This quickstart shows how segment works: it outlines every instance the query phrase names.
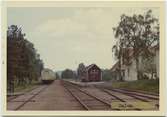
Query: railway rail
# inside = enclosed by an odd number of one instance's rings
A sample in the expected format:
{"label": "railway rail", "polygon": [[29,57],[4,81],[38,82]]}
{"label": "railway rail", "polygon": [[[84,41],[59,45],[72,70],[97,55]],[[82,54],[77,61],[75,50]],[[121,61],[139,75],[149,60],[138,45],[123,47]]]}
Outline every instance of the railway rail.
{"label": "railway rail", "polygon": [[[112,102],[110,101],[111,102],[107,102],[100,98],[94,95],[92,95],[88,92],[84,90],[80,89],[78,85],[76,85],[73,83],[66,81],[64,81],[65,83],[73,87],[75,91],[77,89],[79,91],[91,96],[91,97],[95,97],[94,98],[99,100],[99,98],[101,102],[106,103],[110,106],[110,110],[121,110],[121,109],[113,107],[112,106]],[[127,101],[123,99],[122,99],[119,97],[113,94],[107,90],[103,89],[99,89],[102,91],[115,98],[117,101],[122,102],[124,103],[122,104],[127,104]],[[70,87],[66,87],[66,88],[76,99],[76,100],[80,102],[80,104],[81,104],[86,107],[86,111],[87,110],[92,110],[88,108],[87,108],[88,107],[84,105],[87,105],[80,99],[81,98],[75,95],[77,94],[74,94],[74,92],[70,90]],[[134,107],[133,107],[130,109],[127,110],[142,110],[142,109]],[[94,103],[96,103],[95,101]]]}
{"label": "railway rail", "polygon": [[[147,99],[151,99],[151,100],[159,100],[159,97],[158,96],[150,95],[150,94],[148,95],[148,94],[136,93],[136,92],[130,92],[130,91],[126,91],[126,90],[120,90],[120,89],[111,89],[112,91],[119,92],[125,94],[125,95],[133,96],[133,97],[137,97],[138,99],[140,99],[144,101],[144,100],[147,101]],[[146,99],[144,99],[145,97]],[[142,98],[143,98],[143,99]]]}
{"label": "railway rail", "polygon": [[7,97],[7,101],[10,102],[20,96],[30,92],[34,90],[39,88],[40,87],[35,87],[30,90],[26,91],[23,93],[18,94],[9,96]]}
{"label": "railway rail", "polygon": [[24,94],[20,94],[18,95],[8,96],[7,98],[7,102],[9,102],[15,99],[21,95],[22,95]]}
{"label": "railway rail", "polygon": [[131,91],[124,89],[111,89],[103,88],[95,86],[97,88],[109,94],[110,95],[114,96],[115,97],[119,100],[123,102],[123,101],[127,102],[126,101],[117,96],[113,95],[113,91],[117,93],[123,94],[134,98],[140,101],[149,103],[152,102],[154,101],[152,100],[156,100],[157,101],[154,106],[155,108],[159,109],[159,98],[157,94],[149,94],[151,93],[148,94],[144,92],[145,93],[134,91],[131,90]]}
{"label": "railway rail", "polygon": [[[87,92],[82,90],[76,86],[66,81],[63,81],[63,84],[64,86],[77,101],[82,105],[85,110],[111,110],[111,105],[110,103],[106,102],[103,100]],[[114,110],[119,110],[120,109],[116,109]],[[115,109],[112,109],[113,110]]]}
{"label": "railway rail", "polygon": [[130,92],[134,93],[138,93],[145,94],[153,96],[159,96],[159,94],[150,92],[142,91],[137,90],[133,90],[121,88],[117,88],[117,89]]}
{"label": "railway rail", "polygon": [[[130,103],[134,101],[130,101],[126,99],[125,99],[118,95],[115,95],[118,94],[124,95],[126,96],[131,97],[136,100],[133,100],[137,102],[137,103],[140,102],[151,104],[153,101],[154,100],[158,101],[154,103],[156,103],[156,104],[151,106],[152,110],[155,106],[155,108],[159,108],[159,103],[158,105],[159,97],[156,95],[149,94],[133,91],[135,92],[121,89],[110,89],[99,87],[98,87],[95,85],[94,84],[95,88],[96,88],[100,90],[101,91],[106,93],[112,97],[113,97],[117,100],[113,100],[116,102],[122,102],[122,104],[126,104],[125,105]],[[80,90],[81,91],[84,91],[90,94],[90,92],[83,89],[84,90],[81,90],[82,87],[83,86],[79,86],[79,85],[72,82],[66,81],[67,82],[72,85],[76,87],[74,88],[79,88]],[[139,109],[136,105],[136,108],[133,104],[129,104],[131,105],[131,109],[128,110],[143,110],[143,108],[139,107]],[[106,103],[110,103],[112,107],[112,103],[114,102],[110,101]],[[115,110],[122,110],[119,108],[115,108]],[[115,91],[117,93],[115,94],[114,94]],[[102,96],[97,97],[99,98]],[[102,97],[101,99],[103,100]]]}
{"label": "railway rail", "polygon": [[[113,90],[105,89],[105,88],[97,88],[100,89],[102,91],[106,92],[108,94],[116,98],[116,99],[120,100],[121,102],[127,102],[124,99],[121,99],[121,98],[115,95],[111,92]],[[125,94],[125,95],[135,98],[136,99],[144,102],[149,102],[149,100],[135,95],[132,95],[132,94]],[[115,92],[117,92],[116,90]],[[120,93],[120,92],[119,92]],[[122,93],[122,92],[121,93]],[[123,93],[124,94],[124,93]]]}
{"label": "railway rail", "polygon": [[[46,89],[49,85],[42,85],[44,86],[37,87],[30,91],[29,91],[22,95],[17,96],[7,101],[11,103],[14,102],[21,102],[12,110],[18,110],[23,107],[26,103],[30,102],[34,102],[35,100],[32,99],[34,98]],[[25,100],[21,100],[22,98],[23,96],[27,98],[25,99],[23,98]],[[19,99],[20,97],[21,99]]]}
{"label": "railway rail", "polygon": [[[87,86],[78,85],[73,82],[63,80],[59,80],[61,81],[56,82],[56,85],[54,84],[49,87],[51,85],[42,85],[24,93],[23,95],[14,96],[8,100],[8,104],[13,106],[8,106],[10,110],[21,110],[26,108],[30,108],[27,106],[36,105],[37,103],[41,103],[42,96],[53,96],[50,101],[50,99],[44,101],[42,108],[51,109],[58,109],[58,108],[67,109],[71,110],[71,106],[67,107],[66,103],[63,108],[62,107],[62,105],[57,105],[57,103],[53,97],[57,97],[57,94],[61,97],[66,97],[60,100],[62,101],[63,100],[69,103],[69,105],[73,104],[73,109],[80,110],[103,110],[108,111],[115,110],[119,111],[130,110],[134,111],[137,110],[137,111],[144,110],[158,110],[159,108],[159,97],[155,95],[147,94],[139,92],[123,90],[124,89],[111,89],[100,87],[95,85],[91,85],[91,87]],[[56,93],[55,92],[55,86],[58,86],[57,91],[62,92],[60,96],[59,93]],[[51,104],[53,100],[54,105],[50,106],[47,102],[48,100]],[[43,93],[41,93],[47,89],[47,91],[52,91],[47,95],[47,92]],[[34,108],[38,108],[40,109],[41,108],[37,106]],[[75,101],[71,102],[71,99]],[[60,91],[58,90],[63,89]],[[144,106],[147,105],[147,107]],[[154,106],[156,105],[157,107]]]}
{"label": "railway rail", "polygon": [[[139,102],[144,102],[148,104],[150,103],[150,104],[153,102],[156,104],[152,104],[153,105],[149,108],[151,109],[147,109],[150,110],[159,109],[159,100],[157,100],[155,101],[157,102],[152,101],[156,99],[152,98],[154,99],[151,98],[151,100],[148,96],[147,99],[144,95],[144,97],[137,96],[139,95],[134,95],[130,93],[129,95],[129,93],[125,93],[114,91],[114,92],[126,95],[130,97],[132,97],[137,100],[135,101],[137,102],[141,101]],[[101,90],[105,92],[114,97],[122,102],[127,102],[128,103],[128,101],[127,101],[124,99],[119,97],[119,94],[118,96],[113,94],[113,91],[108,89],[99,88],[99,90]],[[138,108],[134,108],[134,110],[142,110],[144,109],[140,107]],[[132,101],[129,101],[129,103],[130,102]],[[132,105],[133,107],[133,104]]]}

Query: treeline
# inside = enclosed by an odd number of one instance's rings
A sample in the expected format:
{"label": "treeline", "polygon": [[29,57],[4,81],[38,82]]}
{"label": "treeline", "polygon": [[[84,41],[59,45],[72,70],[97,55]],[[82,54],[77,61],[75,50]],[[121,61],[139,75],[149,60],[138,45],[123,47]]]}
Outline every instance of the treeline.
{"label": "treeline", "polygon": [[17,27],[17,25],[10,25],[12,26],[8,27],[7,34],[7,84],[8,82],[7,88],[8,86],[8,91],[13,92],[14,92],[14,88],[15,88],[18,86],[24,86],[27,84],[31,84],[33,80],[34,81],[37,81],[40,76],[42,70],[44,65],[43,66],[43,62],[40,58],[40,55],[38,54],[36,49],[34,47],[33,43],[32,43],[25,38],[25,34],[23,32],[22,34],[22,29]]}
{"label": "treeline", "polygon": [[77,77],[77,76],[76,72],[69,69],[64,69],[66,70],[62,71],[61,78],[66,79],[76,79]]}
{"label": "treeline", "polygon": [[102,71],[102,80],[104,81],[108,81],[115,80],[114,74],[112,73],[110,69],[105,69],[103,70]]}

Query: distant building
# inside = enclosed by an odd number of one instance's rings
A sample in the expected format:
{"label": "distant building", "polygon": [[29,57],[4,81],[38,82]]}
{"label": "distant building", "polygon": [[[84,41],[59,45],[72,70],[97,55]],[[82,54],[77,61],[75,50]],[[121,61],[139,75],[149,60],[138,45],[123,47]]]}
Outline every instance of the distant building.
{"label": "distant building", "polygon": [[112,79],[115,80],[120,80],[119,67],[119,61],[117,61],[110,70],[111,70]]}
{"label": "distant building", "polygon": [[[128,59],[129,60],[124,59],[120,59],[122,60],[121,63],[122,66],[121,66],[123,70],[124,73],[122,74],[124,74],[123,79],[123,80],[130,81],[137,80],[137,76],[136,63],[135,59],[133,55],[133,51],[134,52],[132,48],[127,48],[129,49],[124,49],[124,53],[127,55]],[[141,56],[138,57],[139,61],[139,66],[141,62]]]}
{"label": "distant building", "polygon": [[102,80],[102,74],[101,70],[97,65],[93,64],[90,65],[86,67],[85,66],[85,71],[82,77],[81,76],[81,81],[85,82],[89,82],[100,81]]}
{"label": "distant building", "polygon": [[[127,48],[129,49],[123,49],[124,53],[125,53],[127,58],[128,58],[128,60],[121,58],[121,61],[117,61],[113,66],[111,69],[112,75],[114,79],[115,77],[115,80],[122,80],[129,81],[138,80],[137,76],[136,63],[135,58],[133,52],[134,52],[132,48]],[[151,48],[150,47],[150,51],[153,56],[153,67],[157,68],[156,69],[152,71],[154,75],[152,78],[152,74],[144,71],[144,63],[142,62],[143,58],[142,56],[142,52],[139,53],[138,62],[139,60],[139,71],[141,71],[143,76],[145,75],[147,78],[152,79],[150,78],[156,79],[154,78],[159,78],[159,45],[155,46]],[[118,69],[122,68],[121,69],[121,70]],[[148,67],[150,67],[149,65]]]}

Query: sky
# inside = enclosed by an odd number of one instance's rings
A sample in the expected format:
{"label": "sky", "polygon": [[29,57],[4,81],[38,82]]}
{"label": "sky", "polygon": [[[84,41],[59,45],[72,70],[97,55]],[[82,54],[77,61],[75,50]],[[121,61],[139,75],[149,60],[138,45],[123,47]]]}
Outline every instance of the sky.
{"label": "sky", "polygon": [[106,69],[110,69],[116,61],[112,52],[112,46],[116,43],[116,39],[114,38],[113,27],[117,26],[120,20],[120,16],[123,14],[129,15],[138,14],[144,14],[147,10],[152,9],[153,13],[155,17],[159,18],[159,8],[132,8],[124,7],[126,8],[118,7],[95,7],[97,8],[89,7],[35,7],[11,7],[7,9],[7,25],[9,26],[13,24],[18,26],[22,28],[23,32],[26,33],[26,37],[29,41],[33,43],[39,54],[44,63],[45,67],[56,71],[63,70],[67,68],[75,70],[77,69],[79,63],[83,63],[87,66],[93,63],[98,65],[101,68]]}

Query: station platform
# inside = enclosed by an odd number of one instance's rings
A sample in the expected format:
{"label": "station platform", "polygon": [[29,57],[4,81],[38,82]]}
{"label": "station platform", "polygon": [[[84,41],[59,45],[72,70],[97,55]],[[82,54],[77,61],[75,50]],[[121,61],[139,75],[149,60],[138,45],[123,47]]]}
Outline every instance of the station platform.
{"label": "station platform", "polygon": [[104,84],[106,82],[101,81],[97,82],[84,82],[72,80],[64,80],[70,82],[76,85],[84,87],[91,86]]}

